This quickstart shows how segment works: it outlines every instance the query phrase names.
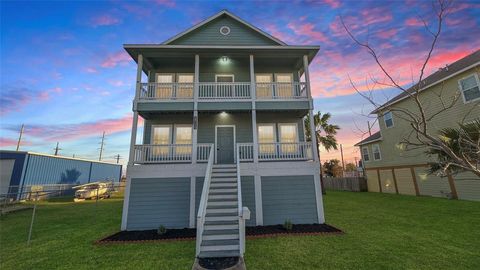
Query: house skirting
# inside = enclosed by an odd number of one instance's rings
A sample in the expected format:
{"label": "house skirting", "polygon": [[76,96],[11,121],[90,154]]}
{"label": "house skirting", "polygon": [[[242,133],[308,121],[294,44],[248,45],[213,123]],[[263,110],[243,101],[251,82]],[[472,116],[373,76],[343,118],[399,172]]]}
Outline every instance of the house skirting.
{"label": "house skirting", "polygon": [[480,179],[472,173],[461,173],[444,177],[428,174],[428,164],[411,164],[413,165],[390,166],[366,168],[366,172],[368,191],[373,192],[377,192],[399,194],[421,196],[421,195],[439,197],[447,197],[453,199],[480,200]]}
{"label": "house skirting", "polygon": [[[156,229],[161,225],[170,228],[176,228],[195,227],[196,219],[203,186],[205,165],[201,164],[184,165],[178,164],[170,164],[168,165],[136,165],[129,168],[122,220],[122,230],[137,230]],[[297,224],[324,223],[324,216],[318,170],[313,162],[271,162],[266,164],[241,163],[242,204],[251,210],[251,219],[246,222],[246,226],[283,224],[287,220]],[[174,170],[178,167],[184,169]]]}

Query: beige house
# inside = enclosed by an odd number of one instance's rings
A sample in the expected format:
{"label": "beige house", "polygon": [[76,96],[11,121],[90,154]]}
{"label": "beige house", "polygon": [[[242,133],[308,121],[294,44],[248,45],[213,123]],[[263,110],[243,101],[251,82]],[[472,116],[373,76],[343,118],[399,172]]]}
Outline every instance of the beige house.
{"label": "beige house", "polygon": [[[378,192],[455,198],[469,200],[480,200],[480,179],[472,173],[461,173],[444,177],[427,174],[428,162],[433,161],[425,154],[426,148],[406,150],[400,142],[403,138],[407,138],[412,131],[408,121],[397,112],[391,112],[392,108],[402,108],[415,112],[417,107],[407,93],[402,93],[372,112],[377,114],[380,130],[356,144],[360,149],[364,166],[366,170],[368,190],[372,192]],[[480,118],[480,83],[479,79],[480,65],[480,50],[477,51],[441,69],[424,79],[421,84],[426,85],[419,92],[420,100],[424,107],[428,118],[442,110],[442,104],[448,104],[458,98],[452,107],[435,116],[429,124],[431,128],[438,130],[448,127],[457,127],[457,123],[463,121],[467,122]],[[412,88],[406,91],[413,91]]]}

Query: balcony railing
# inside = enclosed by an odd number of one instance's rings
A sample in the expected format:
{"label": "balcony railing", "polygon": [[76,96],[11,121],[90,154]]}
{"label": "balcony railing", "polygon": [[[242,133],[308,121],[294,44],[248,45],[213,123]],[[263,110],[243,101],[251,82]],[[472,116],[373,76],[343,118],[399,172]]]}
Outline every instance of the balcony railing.
{"label": "balcony railing", "polygon": [[[140,83],[139,100],[165,101],[178,100],[193,100],[195,85],[194,83]],[[252,98],[251,87],[250,82],[219,83],[213,82],[200,82],[198,85],[198,99],[203,100],[243,100]],[[256,99],[261,100],[291,100],[304,99],[308,98],[306,88],[306,83],[302,82],[284,83],[256,83]]]}
{"label": "balcony railing", "polygon": [[[258,161],[274,161],[297,160],[312,160],[312,146],[311,142],[297,142],[293,143],[258,143]],[[240,161],[245,162],[250,162],[254,160],[254,154],[253,143],[238,143],[239,151]]]}
{"label": "balcony railing", "polygon": [[199,99],[251,99],[250,84],[249,82],[242,83],[205,83],[201,82],[203,83],[199,83]]}
{"label": "balcony railing", "polygon": [[306,83],[301,82],[285,83],[281,83],[278,82],[274,83],[256,83],[256,91],[257,99],[296,99],[307,98]]}
{"label": "balcony railing", "polygon": [[[134,163],[144,164],[155,163],[188,163],[192,161],[192,152],[193,144],[166,144],[158,145],[146,144],[144,145],[135,145],[134,150]],[[197,162],[207,162],[212,146],[211,144],[197,144]]]}

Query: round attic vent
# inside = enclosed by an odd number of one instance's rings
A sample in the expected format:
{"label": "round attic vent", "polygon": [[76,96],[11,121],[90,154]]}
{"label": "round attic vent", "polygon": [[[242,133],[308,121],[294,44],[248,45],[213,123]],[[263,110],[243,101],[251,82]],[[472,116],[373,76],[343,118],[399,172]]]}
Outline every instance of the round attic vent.
{"label": "round attic vent", "polygon": [[221,34],[226,36],[226,35],[230,34],[230,28],[227,26],[223,26],[220,28],[220,32]]}

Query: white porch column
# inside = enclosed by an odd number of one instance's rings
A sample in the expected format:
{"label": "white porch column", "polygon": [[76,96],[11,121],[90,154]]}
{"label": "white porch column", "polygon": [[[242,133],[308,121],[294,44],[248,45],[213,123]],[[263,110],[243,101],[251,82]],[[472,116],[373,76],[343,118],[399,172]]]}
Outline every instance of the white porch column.
{"label": "white porch column", "polygon": [[257,132],[256,111],[256,84],[255,80],[254,63],[254,56],[250,54],[250,85],[252,101],[252,116],[253,148],[253,155],[254,163],[258,163],[258,136]]}
{"label": "white porch column", "polygon": [[129,157],[128,165],[133,165],[134,159],[134,147],[136,143],[136,137],[137,133],[138,121],[137,102],[140,95],[141,85],[143,62],[143,55],[139,54],[138,56],[137,67],[136,88],[135,94],[135,98],[133,102],[133,111],[134,113],[132,123],[131,139]]}
{"label": "white porch column", "polygon": [[195,228],[195,204],[195,200],[196,182],[196,178],[195,176],[191,176],[190,183],[190,204],[189,223],[189,227],[191,228]]}
{"label": "white porch column", "polygon": [[313,100],[311,94],[311,90],[309,73],[309,69],[308,56],[304,54],[303,59],[304,66],[305,80],[306,86],[308,99],[309,99],[309,117],[312,147],[312,151],[313,159],[314,161],[319,162],[318,157],[318,153],[319,149],[317,149],[316,131],[314,122],[313,111]]}
{"label": "white porch column", "polygon": [[256,221],[256,225],[259,226],[263,225],[263,203],[262,199],[261,180],[261,176],[259,175],[255,175],[254,177],[254,181],[255,201],[255,207]]}
{"label": "white porch column", "polygon": [[197,159],[197,145],[198,123],[198,107],[199,77],[199,56],[197,53],[195,56],[195,61],[194,82],[194,105],[193,120],[192,139],[192,163],[196,165]]}

